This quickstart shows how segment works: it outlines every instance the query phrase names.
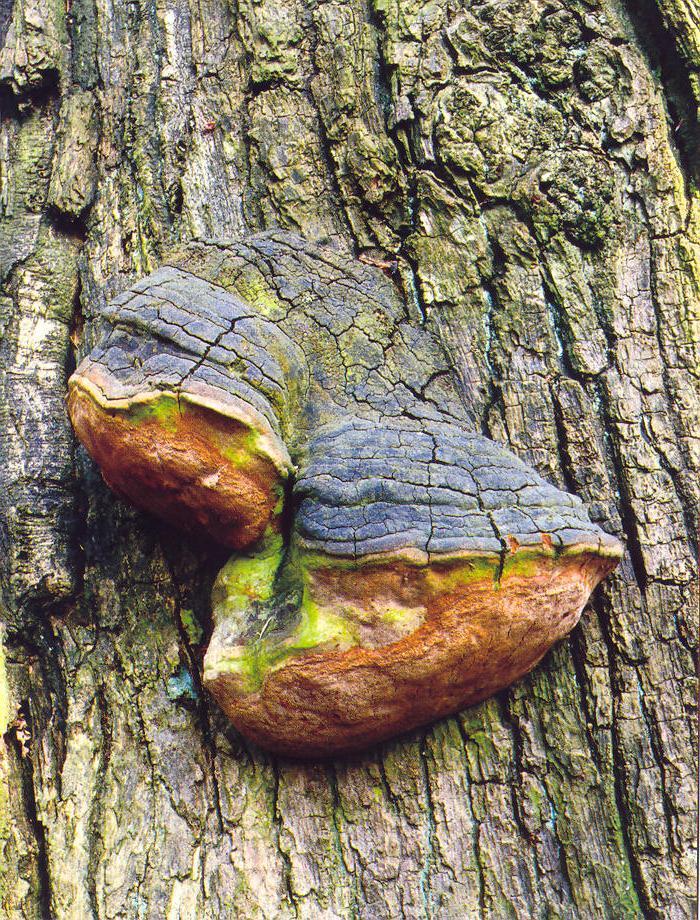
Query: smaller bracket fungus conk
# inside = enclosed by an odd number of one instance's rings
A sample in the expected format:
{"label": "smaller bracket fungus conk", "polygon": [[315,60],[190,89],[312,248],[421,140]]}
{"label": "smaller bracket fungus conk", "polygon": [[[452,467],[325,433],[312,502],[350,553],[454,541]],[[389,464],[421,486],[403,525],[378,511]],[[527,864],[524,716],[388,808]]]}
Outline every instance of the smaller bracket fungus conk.
{"label": "smaller bracket fungus conk", "polygon": [[415,318],[383,273],[279,230],[237,242],[195,242],[108,304],[91,333],[94,346],[69,381],[69,410],[76,432],[116,492],[190,531],[206,534],[235,551],[216,579],[212,597],[214,628],[204,660],[203,680],[236,727],[262,746],[291,756],[320,757],[356,750],[456,711],[505,687],[535,666],[552,644],[572,630],[594,586],[619,563],[623,545],[590,521],[579,499],[553,487],[511,453],[469,429],[452,369],[437,339]]}

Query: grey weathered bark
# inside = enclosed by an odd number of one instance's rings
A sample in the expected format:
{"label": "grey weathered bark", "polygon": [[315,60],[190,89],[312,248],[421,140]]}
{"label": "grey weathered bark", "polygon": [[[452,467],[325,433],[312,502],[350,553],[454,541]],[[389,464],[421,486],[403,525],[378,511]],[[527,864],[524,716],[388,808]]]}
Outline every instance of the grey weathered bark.
{"label": "grey weathered bark", "polygon": [[[0,893],[8,917],[572,917],[691,917],[694,913],[696,564],[700,411],[698,379],[700,34],[696,8],[679,0],[550,0],[315,2],[136,2],[0,1],[0,274],[0,516],[7,685],[0,677],[0,720],[7,729],[0,765]],[[152,268],[175,241],[203,235],[237,237],[274,225],[327,241],[352,258],[397,263],[396,284],[453,357],[475,427],[508,445],[553,482],[581,495],[602,527],[627,538],[628,556],[604,584],[573,635],[512,690],[418,734],[328,765],[299,765],[252,751],[231,729],[199,686],[200,648],[209,624],[209,588],[223,557],[215,548],[196,546],[114,498],[72,436],[64,405],[66,379],[83,347],[83,324],[102,299]]]}

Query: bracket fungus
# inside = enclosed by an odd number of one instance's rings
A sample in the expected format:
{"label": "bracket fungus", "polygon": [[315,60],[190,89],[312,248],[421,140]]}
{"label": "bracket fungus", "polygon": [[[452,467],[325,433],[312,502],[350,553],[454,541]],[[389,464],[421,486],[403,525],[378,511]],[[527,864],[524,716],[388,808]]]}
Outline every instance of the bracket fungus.
{"label": "bracket fungus", "polygon": [[212,600],[215,627],[204,659],[203,682],[241,732],[266,748],[294,756],[320,757],[358,749],[456,711],[494,693],[532,669],[552,644],[573,629],[593,588],[620,561],[622,544],[591,523],[579,499],[552,486],[507,450],[469,430],[454,374],[439,341],[409,310],[391,281],[377,269],[277,230],[237,242],[194,242],[106,305],[93,331],[94,346],[69,381],[69,409],[75,430],[112,488],[137,505],[235,550],[215,582]]}

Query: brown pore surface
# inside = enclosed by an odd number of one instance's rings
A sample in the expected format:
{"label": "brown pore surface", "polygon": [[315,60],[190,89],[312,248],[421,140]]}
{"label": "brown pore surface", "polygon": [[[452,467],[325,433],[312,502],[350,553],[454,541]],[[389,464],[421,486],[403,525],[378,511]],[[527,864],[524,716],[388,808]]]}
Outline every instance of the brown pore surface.
{"label": "brown pore surface", "polygon": [[247,447],[252,430],[246,425],[201,406],[183,405],[166,425],[153,418],[135,420],[128,409],[108,410],[101,406],[83,389],[73,386],[68,397],[69,414],[78,437],[98,465],[107,484],[116,492],[137,506],[153,513],[187,531],[199,533],[227,547],[240,550],[258,540],[273,520],[282,485],[281,475],[271,460]]}
{"label": "brown pore surface", "polygon": [[[242,694],[238,677],[223,673],[205,683],[236,727],[263,747],[290,756],[313,758],[336,755],[360,749],[453,713],[504,688],[533,668],[550,647],[574,627],[592,590],[620,561],[586,551],[557,558],[545,555],[536,562],[536,572],[505,574],[499,583],[489,576],[436,593],[428,601],[424,623],[409,635],[396,642],[376,648],[354,646],[347,651],[300,652],[266,675],[259,693]],[[350,592],[356,597],[365,573],[348,570],[345,574]],[[365,581],[371,594],[377,591],[376,573]]]}

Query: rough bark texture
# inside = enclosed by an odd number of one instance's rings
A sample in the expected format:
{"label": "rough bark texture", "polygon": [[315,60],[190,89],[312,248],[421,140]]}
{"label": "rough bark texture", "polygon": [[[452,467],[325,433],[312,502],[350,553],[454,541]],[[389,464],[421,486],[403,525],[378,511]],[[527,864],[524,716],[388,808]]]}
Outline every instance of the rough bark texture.
{"label": "rough bark texture", "polygon": [[[0,669],[0,720],[7,729],[0,765],[0,890],[3,910],[11,918],[432,917],[688,918],[694,916],[696,566],[700,408],[698,380],[700,29],[691,2],[383,0],[225,2],[0,0],[0,279],[0,521],[6,666]],[[200,651],[208,629],[210,583],[225,558],[214,548],[195,545],[114,498],[73,438],[64,405],[66,379],[85,347],[81,330],[90,307],[154,267],[173,243],[196,236],[237,237],[271,225],[291,229],[359,258],[396,264],[395,281],[416,313],[451,353],[474,426],[517,452],[549,480],[581,495],[604,530],[627,538],[628,555],[595,597],[574,634],[513,690],[410,737],[334,764],[303,766],[252,751],[229,727],[199,685]]]}

